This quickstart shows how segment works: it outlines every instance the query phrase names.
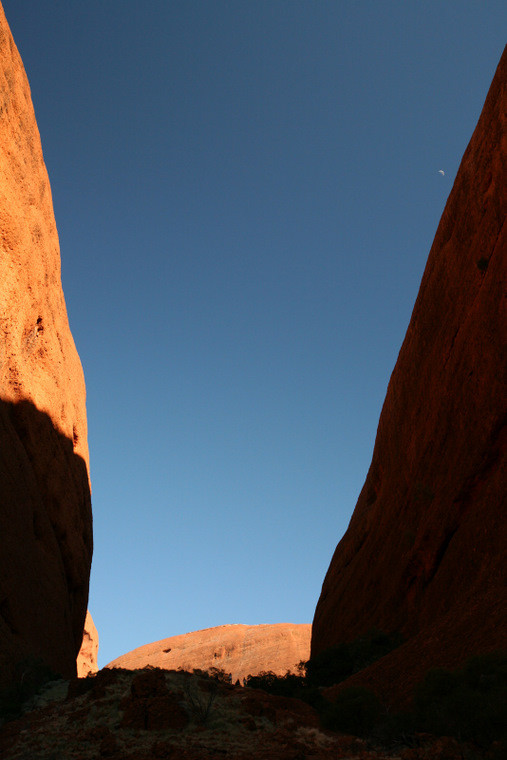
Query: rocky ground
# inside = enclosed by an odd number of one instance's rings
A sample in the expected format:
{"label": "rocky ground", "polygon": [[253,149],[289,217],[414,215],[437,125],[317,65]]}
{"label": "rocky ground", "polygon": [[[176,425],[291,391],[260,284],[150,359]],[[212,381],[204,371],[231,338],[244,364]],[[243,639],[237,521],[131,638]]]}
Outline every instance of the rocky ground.
{"label": "rocky ground", "polygon": [[334,733],[323,729],[313,708],[300,700],[272,696],[262,691],[224,683],[197,674],[148,668],[143,670],[104,669],[89,678],[53,682],[27,706],[22,717],[4,724],[0,730],[0,757],[5,760],[162,760],[173,758],[180,760],[209,760],[222,757],[239,760],[328,760],[341,758],[351,760],[477,760],[481,756],[471,747],[449,738],[437,738],[424,735],[384,748],[358,738]]}

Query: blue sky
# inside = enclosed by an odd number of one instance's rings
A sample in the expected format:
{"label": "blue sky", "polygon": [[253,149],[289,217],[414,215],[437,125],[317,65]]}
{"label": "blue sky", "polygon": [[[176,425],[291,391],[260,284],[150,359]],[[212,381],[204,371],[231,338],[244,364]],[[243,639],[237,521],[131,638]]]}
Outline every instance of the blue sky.
{"label": "blue sky", "polygon": [[69,317],[86,376],[95,544],[89,604],[100,635],[100,666],[142,643],[225,623],[310,622],[332,553],[348,524],[369,465],[382,401],[406,329],[435,230],[504,46],[507,15],[503,2],[384,2],[360,0],[87,0],[2,0],[28,74],[52,189],[62,254],[62,276]]}

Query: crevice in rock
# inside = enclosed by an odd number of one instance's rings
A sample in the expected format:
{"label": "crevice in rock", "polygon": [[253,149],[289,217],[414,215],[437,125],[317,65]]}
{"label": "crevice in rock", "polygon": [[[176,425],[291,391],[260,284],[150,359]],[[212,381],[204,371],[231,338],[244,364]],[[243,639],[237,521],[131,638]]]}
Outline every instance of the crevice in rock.
{"label": "crevice in rock", "polygon": [[446,552],[457,530],[457,526],[447,530],[442,541],[436,552],[432,565],[427,574],[426,579],[426,585],[429,585],[438,571]]}
{"label": "crevice in rock", "polygon": [[0,599],[0,616],[8,629],[13,635],[18,636],[21,634],[15,623],[10,606],[9,600],[6,598]]}
{"label": "crevice in rock", "polygon": [[[456,339],[463,326],[468,320],[470,314],[474,308],[475,302],[480,293],[482,287],[485,280],[485,272],[483,272],[475,294],[466,313],[463,317],[451,340],[450,348],[444,361],[443,366],[445,368],[452,354]],[[495,253],[496,247],[499,239],[502,233],[505,221],[501,225],[492,247],[491,248],[492,252],[488,260],[488,266]]]}

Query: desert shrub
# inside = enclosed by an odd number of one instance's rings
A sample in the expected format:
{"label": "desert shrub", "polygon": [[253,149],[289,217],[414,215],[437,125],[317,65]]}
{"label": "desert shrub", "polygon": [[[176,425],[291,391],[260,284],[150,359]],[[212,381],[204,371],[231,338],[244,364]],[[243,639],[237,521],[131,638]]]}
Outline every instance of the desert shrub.
{"label": "desert shrub", "polygon": [[329,686],[339,683],[355,673],[361,671],[402,644],[403,640],[401,634],[397,633],[387,634],[374,629],[368,633],[349,643],[344,643],[326,650],[311,658],[306,664],[306,677],[309,684],[321,686]]}
{"label": "desert shrub", "polygon": [[261,689],[273,695],[303,699],[322,714],[327,710],[329,703],[321,694],[322,687],[330,686],[340,682],[367,666],[394,649],[402,643],[402,636],[396,633],[386,634],[374,629],[367,634],[349,643],[345,643],[327,650],[306,662],[302,661],[298,666],[298,674],[288,672],[282,677],[271,671],[263,672],[255,676],[249,675],[243,682],[245,686]]}
{"label": "desert shrub", "polygon": [[[183,688],[186,702],[189,710],[196,723],[203,725],[207,722],[211,714],[214,709],[214,705],[218,695],[219,685],[217,681],[213,679],[206,679],[206,676],[203,681],[198,678],[192,678],[188,679]],[[194,672],[196,677],[200,674]]]}
{"label": "desert shrub", "polygon": [[188,677],[185,682],[183,689],[188,709],[196,723],[202,725],[206,724],[211,717],[216,718],[216,712],[217,698],[221,692],[231,687],[232,681],[232,675],[224,670],[213,666],[210,670],[193,669],[192,674],[188,673]]}
{"label": "desert shrub", "polygon": [[360,688],[345,689],[338,693],[336,700],[322,712],[323,724],[332,730],[348,732],[360,736],[366,736],[375,742],[385,745],[417,743],[417,735],[427,733],[439,736],[451,736],[461,742],[470,742],[477,747],[488,748],[490,760],[507,757],[507,652],[494,652],[470,659],[462,668],[452,671],[440,668],[430,670],[415,691],[413,710],[409,713],[393,712],[386,710],[372,693]]}
{"label": "desert shrub", "polygon": [[227,672],[223,669],[215,667],[211,667],[207,672],[209,677],[210,678],[224,684],[232,684],[232,674]]}
{"label": "desert shrub", "polygon": [[372,733],[378,721],[382,710],[381,703],[373,692],[361,687],[350,687],[339,692],[333,702],[328,704],[321,716],[323,725],[331,730],[358,736],[364,736]]}
{"label": "desert shrub", "polygon": [[288,673],[281,677],[269,671],[245,679],[244,685],[265,690],[271,694],[302,699],[310,704],[319,712],[322,723],[328,729],[368,738],[371,742],[385,746],[417,746],[421,734],[428,733],[437,736],[451,736],[462,742],[470,742],[482,752],[486,748],[488,760],[503,760],[507,755],[507,652],[496,652],[471,658],[461,669],[453,671],[442,669],[430,670],[415,691],[413,711],[409,712],[392,712],[382,705],[374,693],[362,687],[343,688],[331,704],[323,695],[324,687],[337,683],[370,664],[402,643],[400,636],[371,632],[368,636],[326,651],[306,663],[306,677],[300,667],[300,676]]}
{"label": "desert shrub", "polygon": [[282,676],[278,675],[271,671],[265,671],[255,676],[249,675],[244,681],[244,686],[261,689],[273,695],[288,697],[299,697],[300,693],[305,685],[305,681],[304,677],[288,672]]}
{"label": "desert shrub", "polygon": [[413,713],[403,712],[393,712],[383,707],[379,715],[370,737],[374,743],[379,744],[385,747],[413,746],[417,745],[416,732],[416,725]]}
{"label": "desert shrub", "polygon": [[471,740],[485,747],[495,741],[507,742],[507,652],[494,652],[472,658],[460,669],[453,671],[434,669],[428,672],[423,681],[416,689],[414,701],[416,722],[420,729],[438,735],[450,735],[462,740]]}
{"label": "desert shrub", "polygon": [[40,692],[44,685],[61,677],[53,671],[42,659],[31,656],[19,662],[15,667],[12,683],[0,691],[0,723],[17,718],[22,714],[24,705],[32,698]]}
{"label": "desert shrub", "polygon": [[192,673],[200,677],[201,679],[210,680],[225,684],[232,684],[232,674],[227,672],[223,669],[215,667],[210,668],[205,670],[196,668],[192,669]]}
{"label": "desert shrub", "polygon": [[379,659],[400,645],[403,641],[401,635],[397,633],[387,634],[373,629],[367,634],[349,643],[345,643],[328,649],[306,662],[302,660],[298,665],[298,674],[288,672],[282,677],[270,671],[263,672],[255,676],[249,675],[244,681],[244,685],[253,688],[259,688],[276,695],[297,697],[309,701],[317,698],[318,688],[333,685],[342,681]]}
{"label": "desert shrub", "polygon": [[255,676],[250,675],[243,681],[243,685],[252,688],[260,689],[276,696],[295,698],[306,702],[315,709],[320,712],[328,703],[326,699],[322,696],[320,689],[308,683],[300,667],[299,669],[300,675],[288,672],[284,676],[277,675],[271,671],[262,672]]}

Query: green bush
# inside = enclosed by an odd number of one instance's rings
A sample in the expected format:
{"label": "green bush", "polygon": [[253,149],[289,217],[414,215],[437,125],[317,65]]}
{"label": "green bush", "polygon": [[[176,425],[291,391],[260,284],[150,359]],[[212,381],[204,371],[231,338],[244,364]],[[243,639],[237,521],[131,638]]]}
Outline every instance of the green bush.
{"label": "green bush", "polygon": [[192,671],[193,674],[198,676],[204,679],[209,679],[220,683],[227,684],[232,684],[232,673],[227,673],[224,669],[216,667],[212,667],[206,670],[198,669],[194,668]]}
{"label": "green bush", "polygon": [[342,682],[352,675],[364,669],[399,646],[403,643],[402,635],[395,633],[387,634],[374,629],[368,633],[349,643],[344,643],[326,650],[310,659],[306,664],[306,676],[308,683],[317,686],[330,686]]}
{"label": "green bush", "polygon": [[330,730],[360,736],[371,734],[379,720],[382,708],[381,704],[375,694],[367,689],[360,687],[350,687],[339,692],[335,700],[326,707],[322,715],[323,725]]}
{"label": "green bush", "polygon": [[485,747],[495,741],[507,741],[507,652],[493,652],[472,658],[460,669],[453,671],[438,669],[429,671],[423,681],[416,689],[414,701],[416,723],[422,730],[438,735],[450,735],[462,740],[471,740]]}
{"label": "green bush", "polygon": [[242,682],[247,687],[260,689],[277,696],[298,698],[307,702],[319,712],[323,714],[330,709],[332,714],[334,709],[321,693],[323,687],[330,686],[340,682],[374,662],[401,644],[403,639],[399,633],[386,634],[374,629],[352,642],[339,645],[325,651],[306,662],[302,661],[298,666],[299,675],[288,672],[282,677],[271,671],[263,672],[255,676],[250,675]]}
{"label": "green bush", "polygon": [[282,696],[294,696],[307,699],[310,693],[315,697],[318,688],[337,684],[376,661],[400,645],[403,640],[400,634],[396,633],[387,634],[372,628],[370,632],[350,643],[345,643],[326,650],[308,661],[301,661],[298,666],[299,674],[287,672],[284,676],[279,676],[271,671],[263,672],[255,676],[249,675],[243,682],[245,686],[262,689],[270,693]]}
{"label": "green bush", "polygon": [[391,747],[403,745],[404,746],[414,746],[417,742],[415,736],[417,729],[413,714],[405,712],[392,712],[384,708],[379,715],[378,720],[372,732],[371,737],[375,743],[378,743],[383,746]]}
{"label": "green bush", "polygon": [[326,651],[306,663],[306,676],[288,673],[281,677],[269,671],[245,679],[244,686],[259,688],[275,695],[302,699],[310,704],[319,712],[323,724],[327,729],[370,738],[375,744],[416,746],[419,734],[428,733],[437,736],[452,736],[459,741],[470,742],[477,747],[487,748],[489,760],[498,760],[507,756],[507,652],[496,652],[471,658],[462,668],[454,671],[435,669],[428,672],[415,691],[413,710],[409,713],[398,713],[385,710],[373,692],[361,687],[344,688],[331,704],[322,694],[323,688],[343,680],[390,651],[401,643],[401,636],[371,632],[368,636]]}
{"label": "green bush", "polygon": [[198,678],[191,678],[186,681],[183,689],[187,705],[190,712],[195,721],[200,725],[204,725],[210,716],[214,711],[214,707],[219,691],[219,682],[217,679],[204,676],[202,671],[194,670],[192,674]]}
{"label": "green bush", "polygon": [[329,703],[322,695],[320,689],[309,684],[303,674],[299,675],[288,672],[283,676],[279,676],[271,671],[262,672],[256,676],[249,676],[243,681],[243,685],[252,688],[261,689],[271,694],[278,696],[300,699],[306,702],[319,712]]}
{"label": "green bush", "polygon": [[267,692],[278,696],[291,697],[299,696],[299,694],[305,685],[305,680],[303,676],[293,674],[288,671],[284,676],[280,676],[271,671],[265,671],[255,676],[249,675],[244,681],[244,686],[252,688],[261,689]]}

